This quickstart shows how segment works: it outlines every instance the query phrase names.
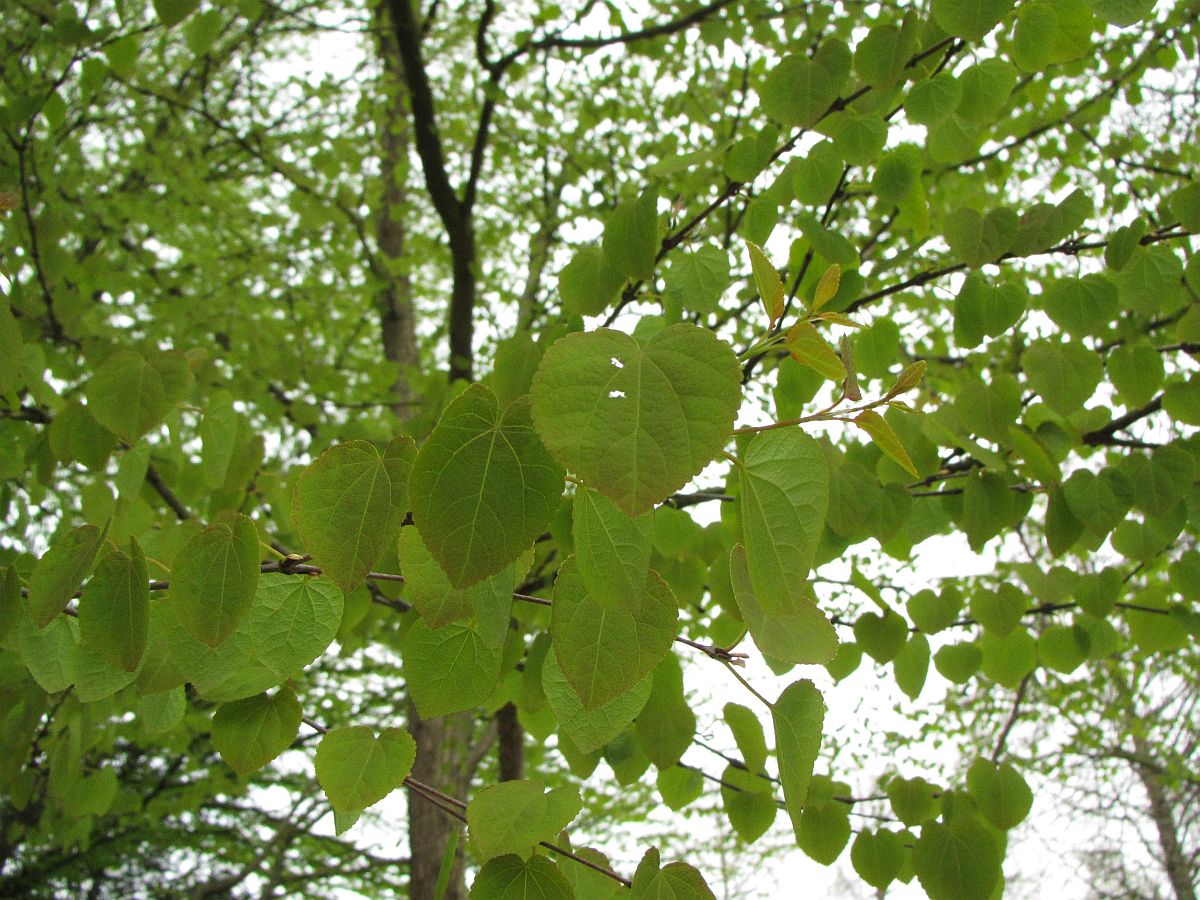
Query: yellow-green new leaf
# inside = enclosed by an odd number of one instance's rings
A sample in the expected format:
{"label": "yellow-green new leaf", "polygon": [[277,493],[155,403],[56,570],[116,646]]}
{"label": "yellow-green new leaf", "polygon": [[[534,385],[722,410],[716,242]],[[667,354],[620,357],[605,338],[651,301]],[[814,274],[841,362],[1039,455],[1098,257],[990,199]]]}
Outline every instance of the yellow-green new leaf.
{"label": "yellow-green new leaf", "polygon": [[827,268],[819,280],[815,289],[809,314],[816,314],[830,301],[835,297],[839,289],[841,280],[841,266],[835,263]]}
{"label": "yellow-green new leaf", "polygon": [[773,327],[783,315],[785,306],[784,302],[785,288],[778,271],[770,262],[760,247],[747,240],[746,244],[749,252],[755,285]]}
{"label": "yellow-green new leaf", "polygon": [[796,361],[813,369],[829,380],[840,381],[846,378],[845,366],[840,356],[809,322],[798,322],[790,328],[787,334],[787,347]]}
{"label": "yellow-green new leaf", "polygon": [[907,451],[894,431],[884,418],[873,410],[865,410],[853,419],[854,423],[870,436],[873,442],[889,457],[913,476],[917,477],[918,473]]}

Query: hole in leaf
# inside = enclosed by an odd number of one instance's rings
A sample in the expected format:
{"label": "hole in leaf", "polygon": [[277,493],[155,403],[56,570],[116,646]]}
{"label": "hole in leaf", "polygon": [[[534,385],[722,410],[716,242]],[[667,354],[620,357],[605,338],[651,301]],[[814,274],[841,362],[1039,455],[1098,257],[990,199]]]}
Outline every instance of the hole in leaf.
{"label": "hole in leaf", "polygon": [[617,357],[612,357],[610,361],[614,367],[619,369],[623,368],[623,364]]}
{"label": "hole in leaf", "polygon": [[609,398],[624,398],[626,394],[622,391],[618,390],[611,390],[608,395]]}

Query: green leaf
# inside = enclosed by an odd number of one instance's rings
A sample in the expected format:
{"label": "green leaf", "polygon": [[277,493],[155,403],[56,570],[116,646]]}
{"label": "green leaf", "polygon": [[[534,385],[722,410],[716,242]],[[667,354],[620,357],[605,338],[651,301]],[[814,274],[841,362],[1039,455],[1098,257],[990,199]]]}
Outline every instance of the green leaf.
{"label": "green leaf", "polygon": [[1179,381],[1170,383],[1164,392],[1162,404],[1164,409],[1171,418],[1177,422],[1193,426],[1200,424],[1200,380],[1193,376],[1186,381]]}
{"label": "green leaf", "polygon": [[1033,804],[1033,794],[1018,772],[1008,763],[999,764],[980,758],[973,763],[967,774],[968,789],[984,817],[996,827],[1006,831],[1018,826],[1027,816]]}
{"label": "green leaf", "polygon": [[804,853],[822,865],[829,866],[835,862],[849,841],[851,828],[848,817],[849,811],[848,805],[830,800],[822,803],[807,805],[802,814],[800,827],[797,833],[797,843]]}
{"label": "green leaf", "polygon": [[950,72],[942,72],[929,79],[918,82],[910,88],[904,102],[904,107],[907,117],[912,123],[922,125],[932,125],[950,115],[958,106],[962,98],[963,89],[960,81]]}
{"label": "green leaf", "polygon": [[851,863],[856,873],[869,885],[883,892],[899,875],[904,857],[903,843],[898,833],[882,828],[875,832],[868,828],[863,828],[856,837],[851,848]]}
{"label": "green leaf", "polygon": [[926,681],[930,659],[930,648],[928,640],[923,633],[918,632],[912,635],[892,660],[894,674],[898,687],[911,699],[917,699]]}
{"label": "green leaf", "polygon": [[327,648],[337,634],[343,610],[342,592],[325,577],[298,578],[278,573],[263,574],[249,611],[226,641],[214,650],[192,637],[182,625],[173,596],[151,605],[149,642],[138,681],[139,690],[147,693],[167,690],[190,680],[203,698],[217,703],[237,700],[263,692],[295,676]]}
{"label": "green leaf", "polygon": [[621,275],[643,280],[652,277],[659,247],[657,209],[657,190],[648,189],[636,198],[628,198],[620,202],[610,215],[605,225],[602,246],[605,258],[614,271]]}
{"label": "green leaf", "polygon": [[103,530],[93,525],[82,525],[56,540],[38,561],[29,579],[29,609],[35,623],[43,628],[54,620],[62,611],[90,570],[107,533],[107,525]]}
{"label": "green leaf", "polygon": [[854,53],[854,68],[865,83],[875,88],[887,90],[902,76],[909,56],[914,48],[909,34],[896,24],[882,24],[872,28],[858,44]]}
{"label": "green leaf", "polygon": [[829,496],[829,470],[819,443],[798,428],[782,428],[756,434],[745,448],[736,468],[739,517],[746,561],[757,604],[766,615],[786,615],[794,609],[813,563],[824,522]]}
{"label": "green leaf", "polygon": [[496,396],[486,386],[475,384],[452,401],[421,448],[412,467],[409,493],[414,521],[426,545],[446,573],[452,586],[462,588],[495,574],[519,557],[547,528],[563,491],[564,471],[546,451],[530,423],[528,401],[522,397],[501,412]]}
{"label": "green leaf", "polygon": [[834,150],[850,165],[867,166],[875,162],[881,154],[888,138],[888,121],[878,114],[857,115],[849,112],[844,112],[837,117],[833,134]]}
{"label": "green leaf", "polygon": [[955,684],[965,684],[979,669],[982,663],[982,653],[974,643],[961,643],[942,646],[934,655],[933,659],[936,670],[945,678]]}
{"label": "green leaf", "polygon": [[720,778],[722,803],[731,827],[742,843],[749,844],[754,843],[767,832],[775,821],[779,808],[773,795],[770,782],[754,773],[729,765],[723,771]]}
{"label": "green leaf", "polygon": [[1081,469],[1074,472],[1063,484],[1063,492],[1072,515],[1095,533],[1100,535],[1107,534],[1123,520],[1132,503],[1132,492],[1126,476],[1116,469],[1105,469],[1098,474]]}
{"label": "green leaf", "polygon": [[792,177],[792,189],[798,201],[804,204],[813,205],[826,203],[836,189],[843,173],[843,161],[837,154],[831,141],[822,141],[810,149],[805,157],[799,160]]}
{"label": "green leaf", "polygon": [[1081,630],[1077,632],[1073,627],[1055,624],[1047,627],[1038,637],[1037,642],[1038,656],[1041,664],[1045,667],[1064,674],[1069,674],[1079,667],[1087,658],[1088,652],[1087,634]]}
{"label": "green leaf", "polygon": [[699,871],[692,866],[681,862],[672,862],[660,868],[658,848],[652,848],[646,851],[635,872],[628,900],[715,900],[715,896],[706,884]]}
{"label": "green leaf", "polygon": [[1172,309],[1178,304],[1182,293],[1183,266],[1176,254],[1169,248],[1163,246],[1139,247],[1135,249],[1117,277],[1117,285],[1119,300],[1124,307],[1142,316],[1149,317],[1156,315],[1165,308]]}
{"label": "green leaf", "polygon": [[650,566],[655,520],[649,513],[632,519],[603,495],[580,486],[576,491],[572,507],[572,531],[577,568],[588,596],[598,604],[608,607],[637,606],[644,591]]}
{"label": "green leaf", "polygon": [[431,629],[437,629],[450,623],[473,617],[480,608],[506,608],[512,592],[523,575],[523,569],[520,561],[510,564],[501,572],[463,590],[454,588],[441,568],[433,558],[414,528],[403,528],[399,543],[399,559],[404,577],[404,597],[417,608],[424,623]]}
{"label": "green leaf", "polygon": [[24,350],[20,328],[13,315],[7,299],[0,295],[0,396],[14,403],[18,400],[18,392],[24,384],[22,373]]}
{"label": "green leaf", "polygon": [[1110,24],[1123,28],[1133,25],[1150,15],[1153,11],[1157,0],[1090,0],[1090,5],[1096,14]]}
{"label": "green leaf", "polygon": [[553,840],[580,812],[582,804],[578,790],[564,786],[546,792],[541,782],[531,780],[502,782],[485,787],[470,801],[466,812],[470,842],[477,859],[487,861],[510,853],[526,858],[539,842]]}
{"label": "green leaf", "polygon": [[826,113],[837,96],[839,85],[825,68],[813,60],[801,55],[787,55],[773,68],[757,90],[763,114],[788,127],[811,127]]}
{"label": "green leaf", "polygon": [[416,752],[415,740],[401,728],[386,728],[377,736],[367,726],[348,726],[331,729],[322,738],[315,755],[315,767],[318,780],[335,811],[347,813],[368,808],[383,799],[402,784],[412,767]]}
{"label": "green leaf", "polygon": [[820,748],[825,712],[825,705],[820,693],[810,680],[804,679],[788,685],[780,695],[772,708],[772,720],[774,727],[780,779],[782,785],[786,807],[796,832],[800,831],[802,814],[806,804],[814,764]]}
{"label": "green leaf", "polygon": [[988,900],[1001,877],[1002,853],[994,837],[975,816],[956,816],[949,824],[931,822],[922,826],[921,834],[913,850],[913,866],[922,887],[932,900]]}
{"label": "green leaf", "polygon": [[1109,355],[1105,363],[1109,379],[1118,392],[1123,403],[1130,408],[1141,407],[1153,399],[1161,385],[1164,377],[1164,366],[1161,354],[1147,342],[1140,341],[1115,348]]}
{"label": "green leaf", "polygon": [[724,718],[732,733],[745,765],[751,772],[766,772],[767,747],[765,736],[760,719],[752,710],[740,704],[730,702],[725,704],[723,711]]}
{"label": "green leaf", "polygon": [[214,715],[212,726],[212,743],[226,762],[241,776],[245,776],[265,766],[290,746],[297,734],[302,718],[302,712],[299,702],[290,688],[285,686],[272,697],[264,694],[221,705]]}
{"label": "green leaf", "polygon": [[407,511],[407,482],[416,447],[409,437],[392,440],[383,454],[367,441],[355,441],[335,446],[327,450],[300,473],[293,498],[293,514],[306,547],[326,575],[345,592],[357,586],[391,543]]}
{"label": "green leaf", "polygon": [[1081,344],[1073,342],[1059,343],[1041,341],[1031,345],[1021,357],[1021,363],[1031,387],[1044,398],[1050,407],[1064,416],[1073,412],[1092,396],[1103,375],[1103,365],[1098,354]]}
{"label": "green leaf", "polygon": [[938,594],[929,588],[912,594],[906,603],[906,612],[916,627],[926,634],[935,634],[949,627],[958,619],[962,606],[962,598],[956,590],[950,589]]}
{"label": "green leaf", "polygon": [[1056,280],[1046,287],[1042,295],[1043,308],[1059,327],[1073,336],[1100,335],[1110,328],[1119,311],[1119,302],[1117,288],[1110,278],[1100,273],[1093,273],[1077,279],[1069,278]]}
{"label": "green leaf", "polygon": [[232,395],[228,391],[218,390],[210,397],[201,423],[198,430],[202,443],[201,467],[205,484],[212,489],[220,487],[225,483],[227,471],[234,455],[239,428],[240,417],[234,408]]}
{"label": "green leaf", "polygon": [[483,865],[471,886],[469,897],[473,900],[576,900],[570,883],[553,862],[544,856],[534,855],[526,861],[513,853],[491,859]]}
{"label": "green leaf", "polygon": [[612,264],[600,247],[584,247],[577,251],[558,276],[558,288],[565,311],[582,316],[593,316],[601,314],[616,298],[626,280],[625,275]]}
{"label": "green leaf", "polygon": [[1036,640],[1023,628],[1016,628],[1005,635],[999,636],[993,633],[985,633],[978,642],[982,655],[981,669],[985,675],[1004,687],[1011,689],[1017,688],[1021,681],[1036,668],[1038,662]]}
{"label": "green leaf", "polygon": [[933,18],[940,27],[950,34],[970,42],[977,42],[1002,21],[1014,4],[1014,0],[933,0],[931,10]]}
{"label": "green leaf", "polygon": [[730,436],[741,397],[741,369],[732,350],[709,331],[689,324],[676,324],[644,340],[609,329],[567,335],[548,348],[531,390],[533,421],[550,452],[590,486],[605,494],[630,516],[640,515],[678,490],[716,456]]}
{"label": "green leaf", "polygon": [[659,771],[657,778],[657,786],[664,804],[673,811],[679,811],[699,799],[704,789],[704,780],[702,775],[694,769],[677,765]]}
{"label": "green leaf", "polygon": [[217,647],[230,636],[251,607],[259,581],[261,556],[257,531],[253,522],[239,513],[232,524],[220,523],[209,526],[189,540],[179,551],[171,570],[171,596],[176,615],[190,634],[211,647]]}
{"label": "green leaf", "polygon": [[199,6],[199,0],[154,0],[154,9],[162,25],[167,28],[177,25],[193,13]]}
{"label": "green leaf", "polygon": [[196,56],[203,56],[211,50],[219,36],[225,20],[218,9],[208,9],[192,17],[184,27],[185,41],[190,51]]}
{"label": "green leaf", "polygon": [[661,770],[676,765],[691,744],[696,732],[696,718],[684,693],[683,674],[679,661],[674,654],[669,653],[655,669],[652,676],[652,689],[644,708],[639,712],[635,727],[638,742],[653,764]]}
{"label": "green leaf", "polygon": [[724,172],[730,180],[738,182],[751,182],[769,163],[778,143],[779,132],[776,127],[769,125],[756,132],[750,132],[747,136],[736,141],[730,148],[724,160]]}
{"label": "green leaf", "polygon": [[822,664],[833,658],[838,648],[837,634],[833,625],[811,596],[797,590],[793,591],[787,610],[774,613],[766,612],[758,601],[753,588],[744,546],[737,544],[730,555],[730,574],[733,591],[739,611],[755,643],[763,653],[784,662],[800,664]]}
{"label": "green leaf", "polygon": [[145,557],[135,538],[131,538],[129,555],[114,549],[101,561],[85,588],[79,602],[79,616],[82,638],[93,650],[109,662],[131,672],[137,669],[145,652],[148,636],[149,606],[149,575]]}
{"label": "green leaf", "polygon": [[1127,478],[1134,507],[1152,516],[1165,516],[1178,505],[1180,499],[1187,494],[1196,476],[1197,463],[1191,453],[1176,445],[1168,445],[1155,449],[1149,456],[1141,455],[1127,457],[1122,466],[1122,472]]}
{"label": "green leaf", "polygon": [[166,386],[159,371],[135,350],[121,350],[111,356],[95,371],[86,388],[89,412],[101,425],[131,443],[160,424],[170,408]]}
{"label": "green leaf", "polygon": [[938,789],[923,778],[919,777],[908,779],[896,776],[888,781],[885,791],[893,811],[898,819],[906,825],[911,827],[923,824],[937,815],[939,806],[937,798]]}
{"label": "green leaf", "polygon": [[624,693],[593,710],[586,709],[578,694],[567,680],[558,663],[555,651],[552,647],[543,662],[541,676],[547,702],[554,713],[562,730],[582,753],[589,753],[607,744],[628,727],[644,708],[651,694],[652,678],[648,675]]}
{"label": "green leaf", "polygon": [[677,605],[670,589],[658,573],[650,570],[638,607],[607,608],[589,597],[573,557],[568,557],[559,571],[555,583],[550,629],[551,637],[560,667],[586,710],[596,710],[631,690],[656,668],[669,651],[677,630]]}
{"label": "green leaf", "polygon": [[886,663],[894,660],[906,643],[908,632],[907,624],[903,617],[891,610],[887,610],[883,615],[872,612],[863,613],[855,620],[853,628],[856,640],[863,650],[877,662]]}
{"label": "green leaf", "polygon": [[784,310],[785,288],[778,272],[760,248],[748,240],[746,244],[750,256],[752,271],[756,289],[767,313],[772,327],[782,317]]}
{"label": "green leaf", "polygon": [[687,250],[673,255],[671,264],[664,277],[665,294],[685,309],[703,313],[717,312],[720,297],[730,285],[730,269],[728,256],[725,250],[711,245],[705,245],[693,250]]}
{"label": "green leaf", "polygon": [[956,345],[963,348],[976,346],[986,337],[998,336],[1006,332],[1019,321],[1026,308],[1026,293],[1014,284],[991,285],[981,273],[973,272],[968,275],[955,299],[954,314],[954,332]]}
{"label": "green leaf", "polygon": [[409,691],[419,713],[427,718],[463,711],[484,702],[494,691],[500,678],[512,600],[510,592],[498,589],[503,582],[511,585],[517,576],[515,568],[511,567],[499,576],[495,591],[476,589],[474,615],[471,619],[435,628],[420,619],[412,624],[404,638],[403,648],[404,670]]}

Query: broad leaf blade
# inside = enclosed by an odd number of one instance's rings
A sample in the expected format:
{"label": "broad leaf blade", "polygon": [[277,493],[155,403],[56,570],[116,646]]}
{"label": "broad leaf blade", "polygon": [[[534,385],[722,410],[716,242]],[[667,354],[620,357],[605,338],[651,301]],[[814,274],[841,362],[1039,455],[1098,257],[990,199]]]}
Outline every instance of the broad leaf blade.
{"label": "broad leaf blade", "polygon": [[62,611],[89,571],[107,532],[107,525],[103,530],[93,525],[83,525],[73,530],[53,544],[39,560],[30,577],[28,602],[31,615],[39,627],[45,627]]}
{"label": "broad leaf blade", "polygon": [[810,680],[805,679],[792,683],[782,692],[772,708],[772,719],[774,726],[780,778],[783,788],[785,803],[795,831],[799,833],[802,813],[806,805],[813,767],[821,744],[825,705],[820,693]]}
{"label": "broad leaf blade", "polygon": [[486,386],[474,384],[451,403],[418,453],[412,469],[410,494],[414,521],[427,547],[446,573],[452,586],[462,589],[500,571],[528,548],[546,529],[557,507],[564,485],[564,470],[546,451],[530,423],[528,401],[522,397],[501,412],[496,396]]}
{"label": "broad leaf blade", "polygon": [[605,606],[625,606],[638,604],[649,570],[655,520],[648,514],[632,518],[599,493],[580,486],[576,491],[573,503],[573,542],[578,570],[590,598]]}
{"label": "broad leaf blade", "polygon": [[232,526],[222,522],[208,527],[187,542],[176,557],[171,574],[171,594],[176,612],[187,631],[210,647],[216,647],[228,638],[251,607],[260,578],[260,559],[258,535],[254,524],[248,517],[238,514]]}
{"label": "broad leaf blade", "polygon": [[335,446],[324,452],[300,474],[293,499],[293,513],[306,547],[326,575],[344,591],[349,591],[360,583],[393,540],[407,510],[408,480],[416,450],[410,437],[398,437],[390,443],[383,454],[367,441],[355,441]]}
{"label": "broad leaf blade", "polygon": [[609,329],[567,335],[548,348],[531,389],[533,421],[551,453],[588,484],[603,493],[629,516],[640,516],[681,488],[719,453],[730,436],[741,397],[741,369],[731,348],[708,331],[688,323],[668,326],[646,341]]}
{"label": "broad leaf blade", "polygon": [[224,759],[239,775],[245,776],[265,766],[291,745],[297,734],[302,717],[301,706],[290,688],[285,687],[272,696],[263,694],[219,706],[214,716],[212,728],[212,743]]}
{"label": "broad leaf blade", "polygon": [[573,557],[569,557],[560,569],[555,584],[550,631],[559,664],[586,710],[596,710],[631,690],[649,674],[668,653],[677,628],[677,605],[671,590],[658,574],[650,570],[638,609],[606,608],[588,596]]}
{"label": "broad leaf blade", "polygon": [[377,736],[366,726],[352,726],[332,729],[323,736],[315,757],[316,776],[336,812],[347,813],[365,809],[377,803],[402,784],[412,767],[416,752],[416,744],[412,737],[401,728],[387,728]]}
{"label": "broad leaf blade", "polygon": [[79,618],[83,640],[105,660],[132,673],[138,668],[147,645],[149,614],[149,574],[144,554],[135,539],[131,538],[129,555],[115,549],[102,560],[84,590],[79,603]]}

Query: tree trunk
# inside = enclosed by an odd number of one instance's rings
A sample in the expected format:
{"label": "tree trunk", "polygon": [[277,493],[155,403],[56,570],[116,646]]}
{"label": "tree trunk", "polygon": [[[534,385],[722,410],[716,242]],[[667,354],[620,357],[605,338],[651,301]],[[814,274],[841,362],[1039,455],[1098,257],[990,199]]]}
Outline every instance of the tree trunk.
{"label": "tree trunk", "polygon": [[[1134,763],[1138,777],[1147,793],[1150,816],[1156,829],[1162,854],[1162,862],[1176,900],[1196,900],[1196,893],[1191,868],[1180,844],[1178,830],[1172,810],[1172,803],[1155,767],[1144,762]],[[1133,739],[1136,755],[1141,760],[1152,761],[1151,749],[1145,740],[1135,733]]]}

